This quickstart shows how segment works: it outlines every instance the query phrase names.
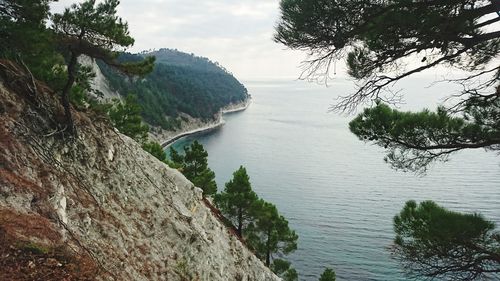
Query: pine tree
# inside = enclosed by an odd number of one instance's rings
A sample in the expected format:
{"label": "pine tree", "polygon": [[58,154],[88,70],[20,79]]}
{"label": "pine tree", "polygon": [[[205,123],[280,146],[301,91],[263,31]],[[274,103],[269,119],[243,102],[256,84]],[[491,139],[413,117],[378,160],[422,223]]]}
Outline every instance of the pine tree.
{"label": "pine tree", "polygon": [[144,150],[148,152],[159,160],[163,162],[165,162],[167,158],[167,156],[161,145],[157,142],[153,141],[151,141],[144,143],[142,146]]}
{"label": "pine tree", "polygon": [[2,0],[0,4],[0,57],[19,62],[19,64],[26,66],[36,79],[43,81],[55,90],[60,89],[64,82],[64,74],[62,70],[56,71],[55,66],[64,63],[63,57],[56,52],[55,43],[55,39],[51,30],[47,28],[47,21],[49,18],[49,5],[53,0]]}
{"label": "pine tree", "polygon": [[274,259],[272,264],[270,268],[273,272],[274,273],[280,277],[285,281],[297,281],[298,279],[298,274],[296,270],[292,267],[290,262],[282,259]]}
{"label": "pine tree", "polygon": [[233,173],[233,177],[230,181],[226,183],[224,191],[215,196],[215,202],[224,215],[236,226],[238,235],[240,236],[244,235],[243,231],[246,226],[255,216],[255,209],[258,198],[255,192],[252,190],[250,180],[245,168],[242,165],[238,170]]}
{"label": "pine tree", "polygon": [[330,268],[326,268],[320,277],[319,281],[334,281],[336,280],[336,276],[335,272],[331,269]]}
{"label": "pine tree", "polygon": [[266,266],[270,266],[273,254],[286,255],[296,250],[298,237],[295,232],[289,228],[287,220],[278,213],[276,206],[260,199],[256,208],[257,212],[255,221],[247,228],[247,240],[249,244],[260,258],[265,261]]}
{"label": "pine tree", "polygon": [[150,58],[138,63],[133,63],[121,64],[116,61],[117,54],[113,51],[119,47],[128,47],[134,44],[134,39],[129,35],[128,26],[123,20],[116,15],[116,9],[119,4],[119,0],[106,0],[97,4],[95,0],[87,0],[81,3],[72,5],[61,14],[55,14],[52,18],[53,24],[52,28],[59,38],[58,41],[64,54],[68,56],[67,69],[68,77],[65,85],[62,91],[62,103],[64,108],[68,132],[74,132],[74,126],[70,108],[69,94],[75,82],[78,69],[78,65],[77,58],[81,55],[86,55],[92,58],[99,59],[125,73],[131,75],[142,75],[151,71],[153,67],[154,58]]}
{"label": "pine tree", "polygon": [[184,160],[184,159],[172,146],[169,148],[171,160],[175,163],[180,164],[182,164]]}
{"label": "pine tree", "polygon": [[214,195],[217,191],[217,186],[215,180],[215,174],[208,166],[208,154],[203,147],[204,146],[197,141],[195,141],[189,146],[184,147],[184,155],[183,160],[182,173],[196,186],[202,189],[205,196]]}
{"label": "pine tree", "polygon": [[109,109],[108,114],[113,125],[116,128],[122,133],[132,138],[140,143],[145,143],[149,129],[150,128],[142,123],[142,119],[140,115],[141,107],[137,104],[135,96],[129,94],[124,101],[116,100],[113,106]]}
{"label": "pine tree", "polygon": [[[308,78],[328,79],[328,73],[337,60],[344,58],[348,67],[348,74],[360,83],[356,92],[342,98],[332,109],[343,111],[353,111],[359,105],[373,100],[374,107],[367,109],[350,123],[350,130],[363,141],[372,142],[387,149],[386,161],[394,168],[409,171],[424,172],[430,163],[437,160],[447,160],[451,154],[461,150],[481,148],[493,151],[500,151],[500,67],[497,60],[500,48],[500,38],[499,21],[500,1],[463,0],[443,1],[415,1],[395,0],[387,1],[365,0],[334,1],[326,0],[281,0],[281,19],[277,27],[275,39],[291,48],[308,51],[311,58],[304,72]],[[429,202],[417,206],[415,202],[408,203],[394,222],[396,233],[395,256],[400,259],[406,272],[413,277],[426,277],[431,279],[445,277],[449,280],[472,280],[483,277],[485,273],[500,272],[498,254],[500,250],[500,234],[494,230],[494,226],[476,215],[455,214]],[[392,104],[401,98],[400,94],[390,90],[392,86],[402,79],[437,66],[445,66],[465,71],[465,75],[447,81],[459,84],[464,90],[450,94],[447,107],[440,107],[436,111],[404,112],[390,108],[388,104]],[[484,249],[493,254],[485,256]]]}
{"label": "pine tree", "polygon": [[484,219],[480,214],[463,214],[447,210],[430,201],[425,201],[418,204],[414,201],[408,201],[400,213],[394,219],[394,227],[396,234],[395,245],[392,251],[405,267],[411,277],[442,278],[446,280],[454,280],[461,281],[479,279],[488,276],[487,274],[500,274],[500,233],[495,231],[495,224]]}
{"label": "pine tree", "polygon": [[178,169],[182,169],[184,162],[184,157],[177,152],[172,146],[170,146],[169,151],[169,159],[170,157],[169,163],[168,161],[170,167]]}
{"label": "pine tree", "polygon": [[464,76],[447,81],[459,84],[463,91],[451,93],[447,108],[441,108],[434,112],[427,110],[412,115],[393,110],[382,104],[361,114],[351,125],[351,131],[366,141],[372,141],[388,150],[386,160],[395,168],[423,172],[428,164],[437,160],[447,160],[450,154],[467,149],[483,148],[490,150],[500,150],[500,67],[497,60],[500,48],[499,1],[464,0],[444,1],[417,1],[395,0],[387,1],[365,0],[334,1],[328,0],[281,0],[281,20],[276,29],[275,40],[292,48],[308,51],[311,57],[305,73],[310,78],[328,79],[328,73],[337,60],[345,59],[348,67],[348,74],[360,83],[356,92],[341,98],[331,109],[342,111],[353,111],[358,105],[373,101],[393,104],[402,98],[400,91],[391,89],[393,85],[402,79],[437,66],[444,66],[466,71]]}

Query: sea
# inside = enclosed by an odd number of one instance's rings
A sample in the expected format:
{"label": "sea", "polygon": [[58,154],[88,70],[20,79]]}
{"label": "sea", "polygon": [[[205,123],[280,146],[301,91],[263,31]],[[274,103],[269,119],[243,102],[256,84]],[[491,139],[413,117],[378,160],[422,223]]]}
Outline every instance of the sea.
{"label": "sea", "polygon": [[[500,226],[500,155],[496,152],[479,149],[459,152],[452,155],[448,161],[432,164],[424,174],[396,171],[383,161],[385,152],[383,148],[358,140],[348,129],[348,123],[357,113],[334,113],[329,110],[336,98],[353,92],[356,87],[352,81],[338,78],[323,84],[298,80],[248,81],[244,83],[252,96],[252,104],[244,111],[224,115],[225,125],[216,130],[183,138],[173,144],[177,150],[195,140],[201,142],[209,154],[209,165],[215,173],[219,190],[232,177],[232,173],[242,165],[246,168],[251,180],[252,187],[260,197],[277,205],[279,212],[287,218],[290,225],[299,235],[298,250],[286,257],[298,271],[300,280],[317,280],[326,267],[336,270],[337,280],[376,281],[409,280],[402,271],[399,263],[392,258],[389,250],[394,240],[393,219],[408,200],[432,200],[447,208],[463,212],[477,212]],[[433,84],[437,77],[421,76],[396,84],[393,89],[404,96],[397,106],[402,110],[436,109],[437,105],[446,102],[445,98],[459,89],[456,85],[445,83]],[[500,280],[497,275],[491,280]]]}

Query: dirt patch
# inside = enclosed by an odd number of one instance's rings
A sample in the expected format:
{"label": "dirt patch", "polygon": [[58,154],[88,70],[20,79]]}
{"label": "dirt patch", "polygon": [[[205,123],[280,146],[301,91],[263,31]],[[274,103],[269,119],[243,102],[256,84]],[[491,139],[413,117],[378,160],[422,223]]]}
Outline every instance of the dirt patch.
{"label": "dirt patch", "polygon": [[28,194],[29,193],[33,193],[39,195],[43,194],[43,188],[35,183],[30,181],[25,178],[18,175],[4,168],[0,168],[0,183],[4,184],[13,188],[15,192],[24,193]]}
{"label": "dirt patch", "polygon": [[0,227],[4,233],[4,234],[21,239],[26,238],[24,239],[36,240],[48,245],[60,243],[59,242],[62,238],[60,233],[55,228],[50,220],[37,214],[25,214],[16,212],[11,209],[0,209]]}
{"label": "dirt patch", "polygon": [[94,280],[99,272],[97,267],[93,260],[84,253],[78,253],[62,244],[52,246],[48,246],[31,241],[18,238],[8,233],[2,228],[0,228],[0,269],[0,280],[18,281],[39,280],[69,281],[70,280]]}

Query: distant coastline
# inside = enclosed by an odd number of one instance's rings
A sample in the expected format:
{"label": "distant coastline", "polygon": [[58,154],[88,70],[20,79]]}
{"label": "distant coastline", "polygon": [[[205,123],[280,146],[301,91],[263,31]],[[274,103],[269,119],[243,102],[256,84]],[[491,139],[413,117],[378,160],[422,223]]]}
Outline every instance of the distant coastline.
{"label": "distant coastline", "polygon": [[217,117],[217,121],[214,123],[194,129],[188,131],[182,132],[167,139],[161,142],[162,148],[166,148],[173,143],[178,140],[184,137],[191,135],[214,130],[224,125],[225,122],[223,118],[223,114],[233,113],[246,110],[250,106],[252,99],[250,95],[247,99],[240,103],[235,104],[231,104],[221,109]]}

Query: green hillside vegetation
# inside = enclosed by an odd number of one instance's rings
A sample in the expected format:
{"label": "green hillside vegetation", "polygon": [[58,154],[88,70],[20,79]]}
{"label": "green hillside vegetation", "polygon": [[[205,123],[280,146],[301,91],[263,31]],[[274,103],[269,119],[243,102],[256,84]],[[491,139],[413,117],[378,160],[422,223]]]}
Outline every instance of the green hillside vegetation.
{"label": "green hillside vegetation", "polygon": [[142,108],[142,115],[145,121],[154,126],[159,126],[164,129],[171,130],[178,128],[181,120],[180,113],[185,113],[195,118],[206,120],[213,119],[223,106],[244,101],[248,96],[246,88],[230,73],[218,64],[204,58],[168,49],[161,50],[148,53],[136,54],[122,54],[119,60],[123,62],[139,61],[148,56],[156,56],[156,64],[153,71],[143,79],[130,79],[103,63],[98,62],[99,66],[109,82],[112,89],[125,96],[130,93],[134,94]]}

